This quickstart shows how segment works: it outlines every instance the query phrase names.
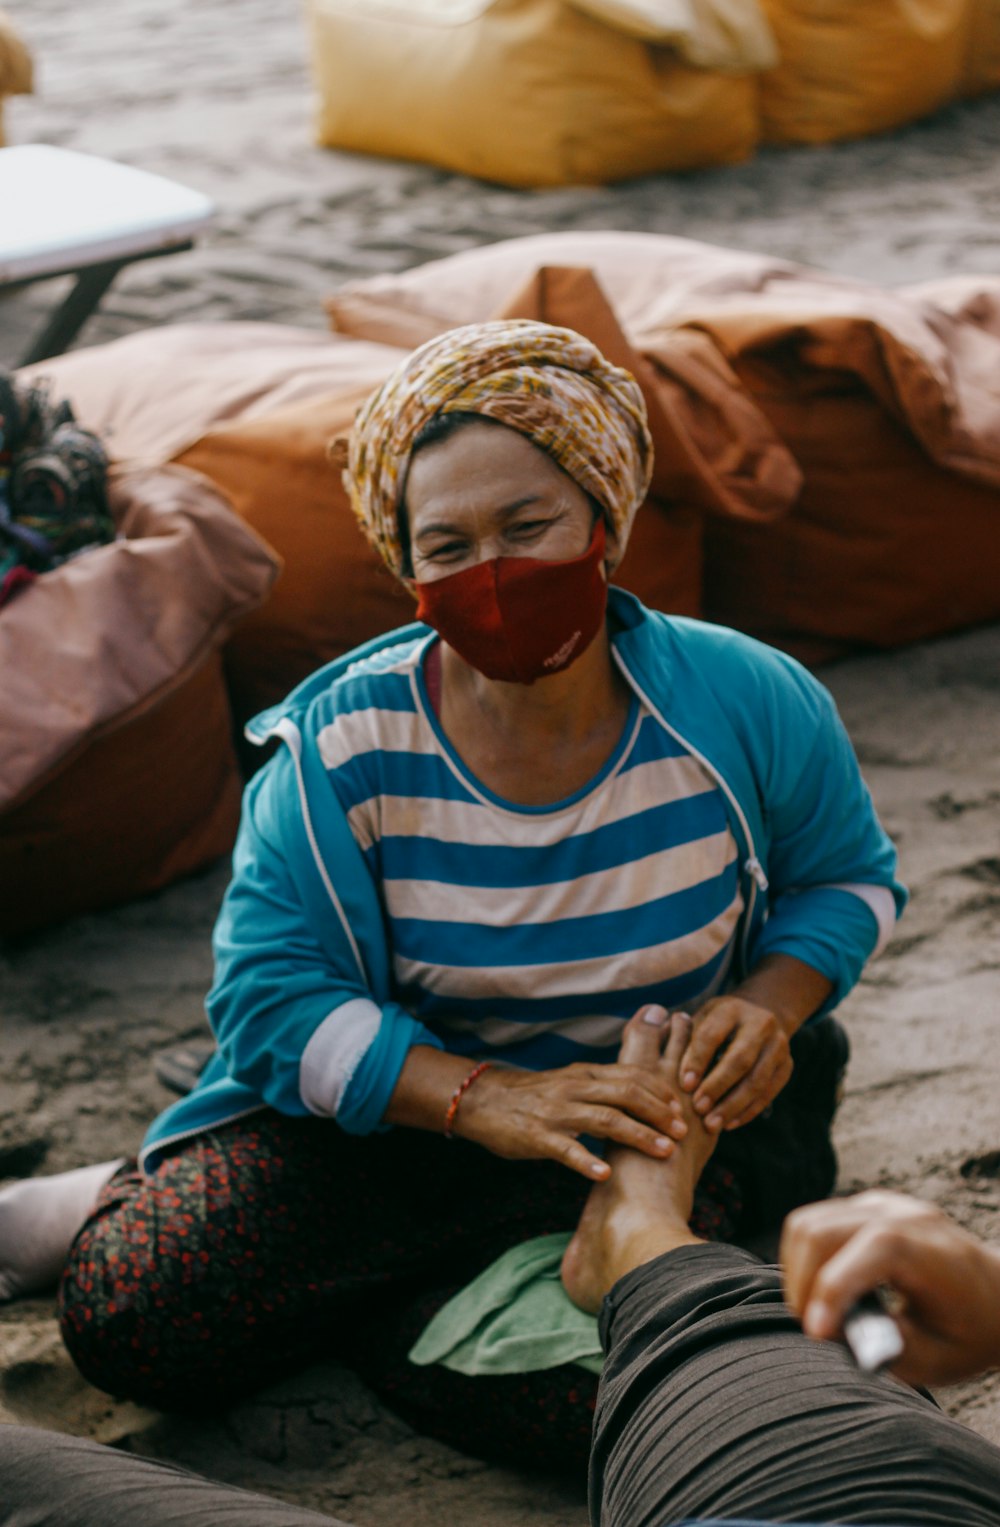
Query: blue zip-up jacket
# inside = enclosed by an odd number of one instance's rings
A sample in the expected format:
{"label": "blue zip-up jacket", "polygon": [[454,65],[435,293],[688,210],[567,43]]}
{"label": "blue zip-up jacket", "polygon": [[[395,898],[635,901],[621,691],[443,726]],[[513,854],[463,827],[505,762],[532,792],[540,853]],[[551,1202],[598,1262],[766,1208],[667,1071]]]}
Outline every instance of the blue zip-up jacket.
{"label": "blue zip-up jacket", "polygon": [[[351,1133],[377,1130],[409,1049],[416,1043],[441,1047],[441,1040],[392,1000],[389,951],[378,893],[329,780],[316,740],[345,702],[344,675],[376,674],[430,634],[424,625],[412,625],[369,642],[309,677],[284,702],[251,722],[247,734],[258,743],[279,737],[284,745],[247,787],[230,885],[214,932],[215,980],[207,1004],[218,1047],[194,1091],[161,1114],[148,1131],[141,1160],[151,1170],[165,1145],[268,1105],[287,1115],[330,1115]],[[870,955],[885,942],[906,899],[895,877],[896,852],[881,827],[830,694],[794,660],[733,630],[647,610],[631,595],[613,588],[608,595],[615,657],[628,681],[664,727],[702,761],[723,792],[739,856],[745,905],[735,970],[737,978],[771,952],[787,952],[814,967],[833,983],[827,1011],[850,991]]]}

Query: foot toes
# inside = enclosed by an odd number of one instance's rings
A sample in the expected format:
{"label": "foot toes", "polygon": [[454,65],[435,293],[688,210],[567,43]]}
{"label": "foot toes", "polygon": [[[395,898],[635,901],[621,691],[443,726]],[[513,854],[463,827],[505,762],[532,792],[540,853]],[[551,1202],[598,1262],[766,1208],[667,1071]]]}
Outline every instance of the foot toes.
{"label": "foot toes", "polygon": [[659,1063],[668,1018],[664,1008],[654,1004],[643,1007],[630,1019],[623,1032],[619,1058],[622,1063],[651,1067]]}
{"label": "foot toes", "polygon": [[671,1078],[679,1085],[680,1064],[691,1035],[692,1024],[690,1016],[685,1013],[673,1013],[669,1021],[669,1032],[662,1062],[663,1068]]}

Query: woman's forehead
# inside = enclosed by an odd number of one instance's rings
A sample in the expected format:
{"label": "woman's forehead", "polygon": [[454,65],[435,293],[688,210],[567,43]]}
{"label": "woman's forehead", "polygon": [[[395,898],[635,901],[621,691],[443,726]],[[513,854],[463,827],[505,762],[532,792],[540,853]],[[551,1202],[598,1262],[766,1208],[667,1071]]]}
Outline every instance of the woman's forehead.
{"label": "woman's forehead", "polygon": [[406,502],[411,536],[439,522],[450,524],[467,517],[487,515],[502,518],[529,503],[557,497],[579,499],[583,507],[589,506],[585,492],[543,451],[518,432],[506,427],[486,423],[468,425],[444,440],[427,446],[414,456],[407,475]]}

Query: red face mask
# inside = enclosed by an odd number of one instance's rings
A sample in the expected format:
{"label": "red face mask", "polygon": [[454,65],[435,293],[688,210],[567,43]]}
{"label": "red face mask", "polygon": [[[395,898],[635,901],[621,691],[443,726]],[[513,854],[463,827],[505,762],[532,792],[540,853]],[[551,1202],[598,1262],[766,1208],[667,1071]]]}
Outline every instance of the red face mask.
{"label": "red face mask", "polygon": [[588,551],[579,557],[559,562],[525,557],[498,557],[437,580],[415,584],[419,595],[417,618],[431,625],[466,662],[490,679],[529,684],[569,667],[589,646],[604,621],[608,588],[603,573],[605,534],[604,520],[598,519]]}

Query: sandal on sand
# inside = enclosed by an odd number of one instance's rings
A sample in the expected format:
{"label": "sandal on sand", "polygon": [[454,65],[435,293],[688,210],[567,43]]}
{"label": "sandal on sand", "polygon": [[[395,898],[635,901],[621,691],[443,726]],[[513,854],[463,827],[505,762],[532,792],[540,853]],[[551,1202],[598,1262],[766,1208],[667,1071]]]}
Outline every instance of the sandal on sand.
{"label": "sandal on sand", "polygon": [[158,1055],[154,1061],[154,1072],[158,1081],[169,1090],[185,1096],[193,1090],[205,1066],[216,1048],[211,1040],[193,1040],[171,1048]]}

